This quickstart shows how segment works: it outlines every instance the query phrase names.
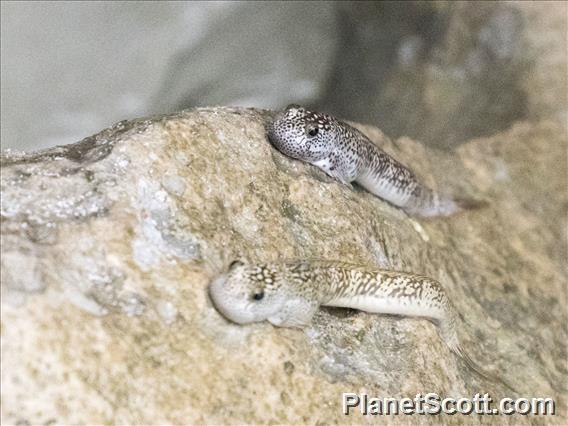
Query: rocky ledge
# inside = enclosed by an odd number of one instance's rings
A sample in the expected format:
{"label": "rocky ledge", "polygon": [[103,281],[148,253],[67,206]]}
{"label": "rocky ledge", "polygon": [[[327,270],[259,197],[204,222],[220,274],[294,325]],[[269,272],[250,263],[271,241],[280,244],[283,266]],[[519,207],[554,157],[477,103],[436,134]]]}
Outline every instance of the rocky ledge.
{"label": "rocky ledge", "polygon": [[[270,112],[247,109],[207,108],[144,120],[122,122],[79,143],[36,153],[3,152],[1,185],[2,197],[2,423],[83,423],[176,424],[345,423],[340,404],[342,392],[364,392],[377,397],[413,397],[417,393],[435,392],[444,397],[470,396],[477,392],[489,392],[493,398],[516,395],[494,383],[483,382],[448,351],[429,322],[324,308],[307,330],[279,329],[265,323],[248,326],[232,325],[217,313],[207,296],[206,285],[236,257],[269,262],[284,258],[321,258],[345,260],[428,275],[442,282],[462,317],[461,339],[472,358],[506,379],[522,396],[554,397],[559,405],[551,422],[566,423],[566,245],[567,217],[565,128],[553,121],[519,122],[503,132],[487,138],[472,140],[452,153],[435,151],[407,138],[391,141],[375,128],[357,125],[376,143],[417,172],[425,182],[443,192],[487,200],[489,207],[444,219],[419,221],[360,189],[352,189],[326,177],[314,167],[284,157],[267,143],[263,123]],[[489,422],[491,417],[435,416],[420,421],[450,424],[466,421]],[[543,421],[537,417],[513,416],[499,419],[514,424]],[[357,423],[377,420],[355,415],[346,421]],[[394,416],[390,423],[407,424],[407,416]]]}

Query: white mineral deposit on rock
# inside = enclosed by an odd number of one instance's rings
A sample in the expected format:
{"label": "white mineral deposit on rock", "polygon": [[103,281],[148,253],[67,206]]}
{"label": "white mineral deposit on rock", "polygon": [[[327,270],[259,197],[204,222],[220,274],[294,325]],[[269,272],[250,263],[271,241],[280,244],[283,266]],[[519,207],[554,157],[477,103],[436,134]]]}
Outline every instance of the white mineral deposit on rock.
{"label": "white mineral deposit on rock", "polygon": [[156,308],[159,314],[163,320],[167,325],[171,325],[175,321],[178,311],[174,304],[168,301],[163,300],[159,300],[156,304]]}

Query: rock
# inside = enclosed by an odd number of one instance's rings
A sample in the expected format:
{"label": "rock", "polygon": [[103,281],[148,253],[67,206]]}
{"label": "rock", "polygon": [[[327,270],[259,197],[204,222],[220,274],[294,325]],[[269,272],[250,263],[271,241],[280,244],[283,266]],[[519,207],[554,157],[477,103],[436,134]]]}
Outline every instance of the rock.
{"label": "rock", "polygon": [[338,116],[376,124],[388,135],[395,137],[407,135],[433,146],[450,149],[475,137],[485,137],[506,129],[519,119],[552,118],[564,123],[568,120],[566,96],[568,86],[566,68],[568,52],[566,33],[568,8],[565,2],[369,2],[355,7],[344,7],[340,28],[341,35],[338,58],[332,72],[328,89],[314,104],[315,109],[325,110]]}
{"label": "rock", "polygon": [[[363,392],[382,397],[413,397],[418,393],[436,392],[443,397],[468,397],[482,390],[495,399],[513,394],[500,385],[482,381],[446,349],[430,323],[337,309],[321,310],[308,330],[278,329],[266,323],[243,326],[231,324],[218,314],[207,297],[206,285],[236,257],[267,261],[313,257],[346,260],[429,275],[442,282],[462,316],[461,338],[470,357],[507,380],[524,397],[555,397],[559,424],[566,420],[566,329],[565,290],[566,228],[566,140],[563,128],[554,121],[520,122],[495,136],[469,141],[452,154],[429,149],[407,137],[391,142],[376,128],[359,126],[369,137],[415,170],[428,183],[441,191],[488,200],[488,208],[440,220],[418,221],[360,189],[353,190],[326,177],[314,167],[284,157],[269,145],[263,127],[268,111],[233,108],[203,108],[150,119],[120,123],[78,143],[37,153],[3,152],[2,157],[2,423],[80,423],[179,424],[344,423],[340,400],[343,392]],[[453,417],[423,417],[422,421],[453,424]],[[511,422],[532,423],[533,417],[513,416]],[[406,416],[390,417],[395,424],[407,424]]]}

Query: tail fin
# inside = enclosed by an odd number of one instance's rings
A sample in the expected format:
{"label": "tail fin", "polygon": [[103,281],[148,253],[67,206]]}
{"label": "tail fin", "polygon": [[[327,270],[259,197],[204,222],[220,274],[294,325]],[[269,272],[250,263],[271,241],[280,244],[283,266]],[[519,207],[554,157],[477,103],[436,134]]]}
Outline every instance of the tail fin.
{"label": "tail fin", "polygon": [[478,210],[486,208],[489,206],[489,202],[482,200],[468,199],[456,198],[455,202],[461,211],[472,210]]}
{"label": "tail fin", "polygon": [[459,212],[463,209],[462,208],[459,203],[450,198],[442,196],[435,191],[427,187],[421,185],[417,185],[413,192],[412,196],[406,208],[409,213],[425,218],[430,218],[444,216],[449,216]]}
{"label": "tail fin", "polygon": [[454,354],[455,354],[474,372],[481,378],[492,383],[502,385],[514,393],[518,394],[519,392],[515,389],[503,379],[499,377],[487,372],[469,357],[469,356],[459,345],[453,348],[450,348]]}
{"label": "tail fin", "polygon": [[461,359],[468,367],[471,370],[484,380],[496,384],[501,384],[511,391],[518,394],[518,392],[514,388],[501,378],[487,372],[475,362],[469,356],[460,345],[456,329],[457,317],[452,308],[452,310],[447,313],[447,317],[443,320],[438,321],[438,330],[441,336],[451,351]]}
{"label": "tail fin", "polygon": [[458,198],[454,199],[449,197],[444,196],[426,187],[418,185],[415,189],[409,204],[406,208],[409,213],[418,215],[424,218],[428,218],[450,216],[461,212],[486,208],[489,204],[485,201],[462,198]]}

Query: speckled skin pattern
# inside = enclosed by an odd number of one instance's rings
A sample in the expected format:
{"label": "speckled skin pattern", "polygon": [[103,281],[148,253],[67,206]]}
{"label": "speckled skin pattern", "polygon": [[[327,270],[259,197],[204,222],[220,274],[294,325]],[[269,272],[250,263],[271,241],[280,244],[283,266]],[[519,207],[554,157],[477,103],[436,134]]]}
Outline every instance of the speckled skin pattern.
{"label": "speckled skin pattern", "polygon": [[209,293],[216,308],[231,321],[242,324],[267,320],[276,326],[289,327],[302,327],[308,325],[319,306],[347,307],[373,313],[381,313],[425,318],[436,324],[443,339],[454,352],[459,350],[454,310],[439,282],[425,276],[382,270],[374,270],[357,265],[330,261],[295,262],[264,264],[246,264],[234,261],[227,273],[220,276],[210,284]]}
{"label": "speckled skin pattern", "polygon": [[454,201],[440,197],[437,193],[419,183],[412,171],[391,157],[375,145],[361,132],[349,125],[329,115],[310,111],[297,105],[291,105],[269,122],[267,126],[268,137],[273,145],[284,154],[317,166],[330,176],[346,184],[355,181],[372,193],[414,215],[425,217],[442,216],[450,215],[460,210],[460,206]]}
{"label": "speckled skin pattern", "polygon": [[373,269],[358,265],[335,261],[324,261],[320,260],[259,264],[248,264],[238,261],[232,263],[227,272],[214,279],[209,286],[209,294],[214,305],[221,314],[235,323],[244,324],[268,320],[273,325],[281,327],[306,327],[320,306],[346,307],[372,313],[379,313],[424,318],[436,325],[439,334],[451,351],[457,355],[475,372],[485,379],[503,384],[511,389],[506,383],[484,372],[461,348],[457,332],[457,318],[454,308],[439,282],[427,277],[407,273]]}

